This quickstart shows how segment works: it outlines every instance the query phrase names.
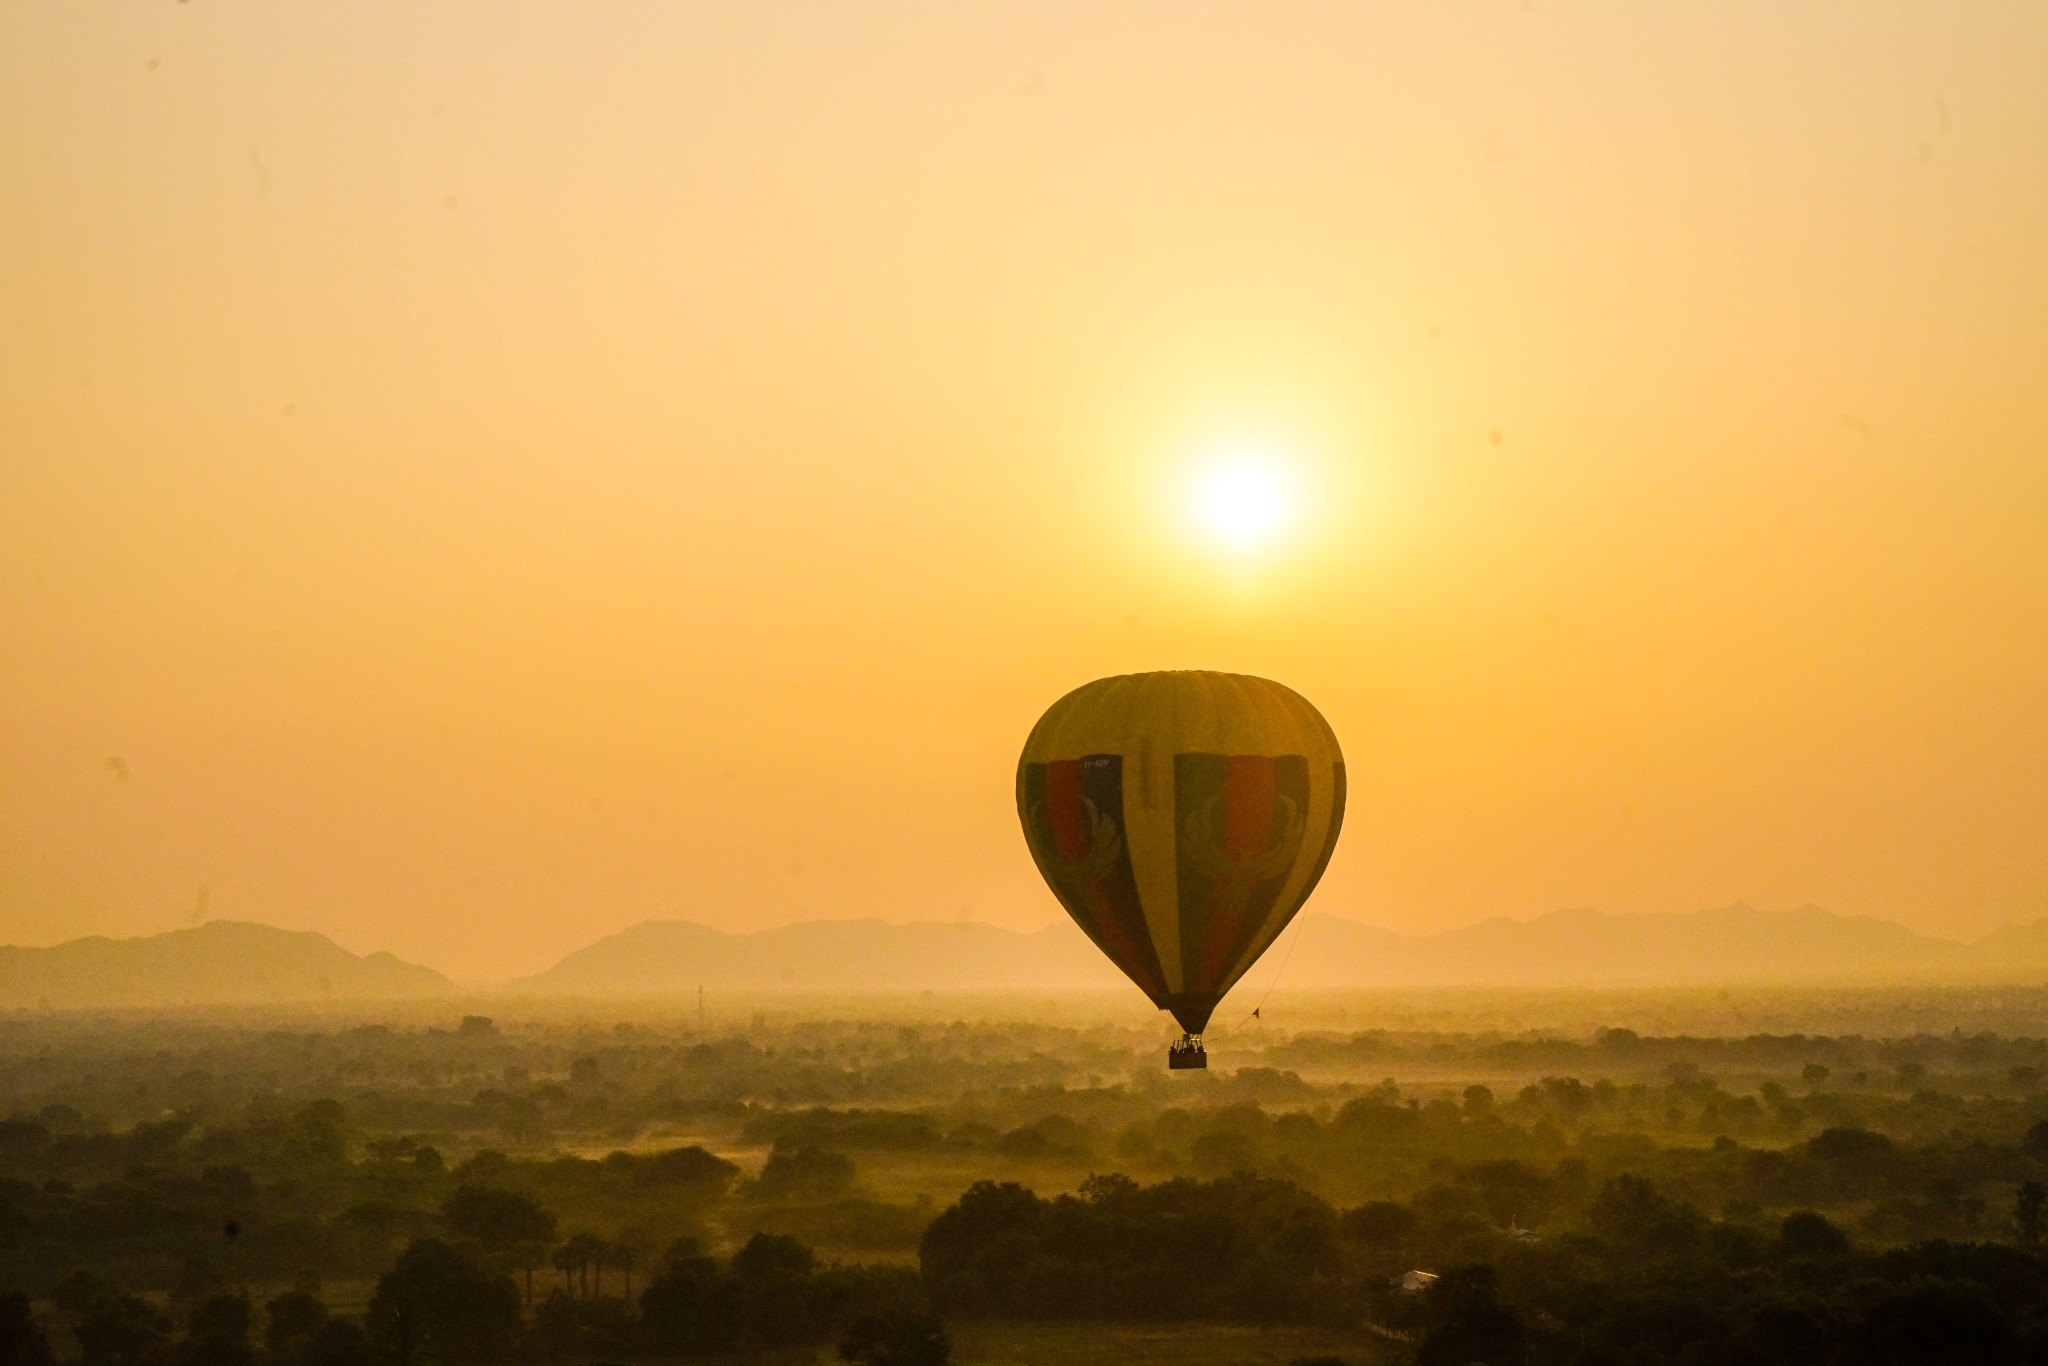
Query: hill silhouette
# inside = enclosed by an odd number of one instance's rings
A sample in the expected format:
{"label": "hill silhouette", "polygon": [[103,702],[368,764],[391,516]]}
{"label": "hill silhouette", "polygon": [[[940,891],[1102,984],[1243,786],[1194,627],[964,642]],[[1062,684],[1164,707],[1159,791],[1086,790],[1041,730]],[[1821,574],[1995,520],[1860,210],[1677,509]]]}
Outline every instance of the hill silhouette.
{"label": "hill silhouette", "polygon": [[319,933],[284,930],[256,923],[224,920],[147,937],[120,939],[92,936],[45,948],[0,947],[0,1007],[76,1007],[251,1003],[414,996],[448,990],[452,984],[442,974],[383,953],[356,956]]}
{"label": "hill silhouette", "polygon": [[[1774,912],[1737,905],[1690,913],[1631,914],[1569,908],[1526,920],[1499,918],[1432,935],[1406,935],[1328,913],[1304,914],[1253,972],[1254,984],[1280,973],[1286,986],[1324,989],[1488,985],[1534,987],[1737,984],[2010,983],[2048,979],[2048,921],[2006,926],[1971,944],[1919,934],[1882,919],[1838,915],[1816,907]],[[834,993],[1115,988],[1129,985],[1068,922],[1025,933],[977,922],[889,922],[860,919],[807,921],[739,935],[685,920],[647,920],[572,952],[546,971],[506,985],[512,991],[568,995],[663,995],[713,988]],[[429,995],[453,989],[444,975],[385,953],[354,955],[320,934],[232,920],[135,939],[84,938],[47,948],[0,947],[0,1009],[359,1000]]]}
{"label": "hill silhouette", "polygon": [[[1352,985],[1367,977],[1373,984],[1526,985],[1832,982],[1981,976],[2001,963],[1961,943],[1918,934],[1886,920],[1835,914],[1813,906],[1770,913],[1741,904],[1691,913],[1623,914],[1569,908],[1524,921],[1496,918],[1431,936],[1401,936],[1335,917],[1319,916],[1302,928],[1306,950],[1288,974],[1297,984]],[[2034,954],[2030,965],[2048,964],[2048,954]]]}
{"label": "hill silhouette", "polygon": [[[1276,971],[1283,956],[1288,985],[1329,988],[1446,985],[1540,986],[1735,983],[1836,983],[1909,980],[2020,981],[2048,975],[2048,923],[2006,927],[1974,945],[1923,935],[1881,919],[1838,915],[1813,906],[1775,913],[1737,905],[1691,913],[1628,914],[1569,908],[1524,921],[1500,918],[1433,935],[1409,936],[1329,914],[1305,914],[1286,936],[1301,936],[1297,954],[1285,935],[1256,974]],[[549,970],[511,985],[516,989],[572,993],[688,991],[703,983],[730,988],[828,991],[1090,987],[1123,982],[1074,926],[1063,923],[1027,934],[979,923],[890,923],[871,919],[805,922],[739,935],[680,920],[643,922],[570,954]]]}
{"label": "hill silhouette", "polygon": [[730,934],[694,922],[675,920],[644,921],[570,954],[547,971],[513,984],[515,988],[568,993],[626,992],[647,994],[693,990],[700,984],[749,989],[829,991],[1105,987],[1125,981],[1072,925],[1061,923],[1033,933],[1020,933],[977,922],[892,924],[876,919],[801,922],[755,933]]}

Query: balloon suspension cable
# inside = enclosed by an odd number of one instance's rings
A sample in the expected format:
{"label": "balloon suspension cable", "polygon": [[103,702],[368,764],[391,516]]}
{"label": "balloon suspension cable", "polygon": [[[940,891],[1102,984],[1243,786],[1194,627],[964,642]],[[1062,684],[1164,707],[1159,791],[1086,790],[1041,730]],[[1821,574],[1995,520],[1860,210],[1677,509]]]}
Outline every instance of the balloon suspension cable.
{"label": "balloon suspension cable", "polygon": [[1257,1019],[1263,1028],[1262,1010],[1290,962],[1305,930],[1305,921],[1297,920],[1289,946],[1273,978],[1269,982],[1254,1008],[1247,1015],[1222,1032],[1226,1036],[1232,1035],[1246,1024]]}

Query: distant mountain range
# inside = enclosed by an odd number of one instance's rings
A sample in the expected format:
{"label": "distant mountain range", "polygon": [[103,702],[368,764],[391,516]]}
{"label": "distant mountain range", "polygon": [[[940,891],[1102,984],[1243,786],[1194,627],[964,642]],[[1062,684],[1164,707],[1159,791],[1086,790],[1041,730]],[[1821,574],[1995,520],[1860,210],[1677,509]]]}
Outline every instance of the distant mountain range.
{"label": "distant mountain range", "polygon": [[0,947],[0,1007],[158,1006],[180,1004],[273,1003],[327,999],[348,1000],[422,995],[449,990],[453,984],[442,974],[383,953],[355,956],[319,933],[288,931],[260,924],[225,920],[147,937],[120,939],[92,936],[45,948]]}
{"label": "distant mountain range", "polygon": [[1506,985],[1767,983],[1923,980],[2019,980],[2048,976],[2048,922],[2004,929],[1976,945],[1925,936],[1877,918],[1838,915],[1813,906],[1771,913],[1739,905],[1691,913],[1611,914],[1589,909],[1564,909],[1525,921],[1500,918],[1429,936],[1405,936],[1330,916],[1303,917],[1303,946],[1287,975],[1296,985]]}
{"label": "distant mountain range", "polygon": [[1114,986],[1124,980],[1070,922],[1026,934],[976,922],[892,924],[873,919],[801,922],[755,933],[730,934],[689,921],[645,921],[570,954],[544,973],[511,984],[512,989],[582,994],[622,992],[648,994],[693,990],[700,984],[726,988],[836,992]]}
{"label": "distant mountain range", "polygon": [[[2000,929],[1973,944],[1926,936],[1878,919],[1837,915],[1815,907],[1771,913],[1739,905],[1686,914],[1612,914],[1564,909],[1526,921],[1496,919],[1438,934],[1411,937],[1328,914],[1308,914],[1272,949],[1254,981],[1278,971],[1289,986],[1327,988],[1487,985],[1538,987],[1646,985],[2048,981],[2048,920]],[[806,922],[737,935],[682,920],[645,921],[577,950],[543,973],[506,985],[509,992],[569,995],[688,993],[698,988],[830,993],[1122,987],[1125,979],[1067,922],[1026,934],[981,923],[887,922],[869,919]],[[133,939],[86,938],[48,948],[0,947],[0,1009],[388,999],[452,991],[444,975],[383,953],[355,956],[320,934],[218,920],[192,929]]]}
{"label": "distant mountain range", "polygon": [[[1771,913],[1739,905],[1694,913],[1629,915],[1566,909],[1523,922],[1501,918],[1434,935],[1409,936],[1326,914],[1305,915],[1267,956],[1289,955],[1284,980],[1294,986],[1361,987],[1488,984],[1534,986],[2048,979],[2048,921],[2004,928],[1973,945],[1921,935],[1884,920],[1837,915],[1815,907]],[[647,921],[598,941],[512,989],[579,994],[681,992],[703,984],[727,988],[827,991],[1080,987],[1114,985],[1122,980],[1073,926],[1064,923],[1027,934],[986,925],[845,920],[803,922],[756,933],[730,934],[688,921]]]}

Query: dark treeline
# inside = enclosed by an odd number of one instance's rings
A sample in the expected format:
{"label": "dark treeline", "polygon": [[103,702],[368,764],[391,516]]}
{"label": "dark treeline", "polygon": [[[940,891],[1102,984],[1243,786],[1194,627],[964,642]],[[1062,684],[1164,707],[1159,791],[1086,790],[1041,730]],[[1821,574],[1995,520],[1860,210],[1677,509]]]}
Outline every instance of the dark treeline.
{"label": "dark treeline", "polygon": [[259,1316],[247,1291],[216,1288],[166,1307],[95,1274],[77,1271],[51,1289],[56,1323],[39,1322],[25,1293],[0,1293],[0,1366],[49,1366],[66,1337],[83,1366],[446,1366],[480,1366],[517,1360],[570,1360],[653,1354],[696,1357],[840,1343],[843,1358],[873,1366],[944,1366],[947,1342],[914,1273],[906,1268],[821,1266],[811,1249],[793,1239],[763,1233],[723,1261],[707,1255],[694,1239],[681,1239],[657,1261],[636,1300],[629,1293],[604,1294],[587,1280],[556,1288],[527,1312],[503,1257],[473,1243],[432,1238],[414,1241],[379,1278],[360,1321],[334,1314],[312,1286],[289,1290],[267,1300]]}
{"label": "dark treeline", "polygon": [[1120,1174],[1087,1179],[1079,1194],[1044,1200],[1015,1183],[980,1182],[936,1218],[923,1237],[919,1258],[925,1283],[939,1304],[954,1312],[984,1316],[1342,1321],[1364,1310],[1363,1281],[1342,1274],[1346,1269],[1336,1213],[1328,1204],[1289,1182],[1242,1175],[1205,1183],[1186,1179],[1145,1187]]}
{"label": "dark treeline", "polygon": [[[759,1234],[723,1261],[683,1238],[656,1260],[637,1295],[575,1277],[525,1312],[505,1252],[458,1238],[414,1241],[379,1278],[360,1323],[334,1316],[310,1288],[280,1293],[255,1313],[246,1292],[213,1289],[188,1303],[181,1328],[164,1308],[89,1273],[74,1273],[51,1291],[63,1324],[86,1366],[403,1366],[642,1355],[705,1356],[839,1342],[847,1360],[936,1366],[947,1359],[945,1335],[929,1305],[966,1317],[1366,1322],[1424,1366],[1458,1363],[2027,1363],[2048,1360],[2048,1260],[2039,1253],[2044,1194],[2035,1186],[2022,1246],[1936,1241],[1883,1250],[1861,1248],[1822,1214],[1801,1210],[1774,1221],[1711,1217],[1638,1176],[1618,1175],[1553,1207],[1546,1236],[1489,1221],[1474,1202],[1437,1198],[1337,1208],[1288,1181],[1244,1175],[1143,1185],[1121,1174],[1090,1178],[1076,1194],[1043,1199],[1015,1183],[980,1182],[934,1220],[923,1236],[919,1269],[824,1266],[797,1240]],[[492,1235],[547,1221],[525,1197],[467,1186],[447,1220]],[[0,1296],[0,1363],[41,1366],[58,1356],[23,1295]],[[1453,1182],[1479,1193],[1543,1185],[1532,1170],[1460,1171]],[[1810,1145],[1815,1162],[1875,1160],[1877,1148],[1836,1135]],[[1432,1277],[1415,1275],[1416,1262],[1445,1267]]]}
{"label": "dark treeline", "polygon": [[1210,1075],[1165,1076],[1150,1041],[1108,1029],[871,1022],[767,1025],[717,1038],[655,1026],[499,1025],[474,1017],[453,1028],[269,1031],[196,1023],[0,1020],[0,1293],[0,1366],[53,1358],[137,1366],[209,1361],[306,1366],[824,1351],[935,1352],[932,1312],[965,1321],[1372,1325],[1368,1356],[1446,1361],[1953,1361],[1927,1342],[1969,1342],[1973,1360],[2035,1360],[2048,1148],[2048,1052],[2037,1038],[1982,1035],[1649,1037],[1611,1028],[1569,1039],[1468,1034],[1280,1034]]}
{"label": "dark treeline", "polygon": [[1093,1177],[1078,1194],[1042,1199],[1016,1184],[980,1183],[934,1221],[922,1241],[923,1280],[944,1311],[995,1316],[1368,1322],[1427,1366],[1648,1363],[1742,1366],[2048,1362],[2048,1259],[2039,1248],[2046,1190],[2026,1187],[2024,1246],[1933,1240],[1885,1250],[1861,1248],[1821,1213],[1798,1210],[1780,1219],[1712,1218],[1641,1177],[1622,1174],[1575,1196],[1547,1235],[1493,1223],[1477,1211],[1487,1192],[1547,1184],[1536,1172],[1495,1168],[1460,1173],[1474,1200],[1377,1201],[1342,1211],[1289,1183],[1247,1176],[1142,1187],[1125,1176]]}

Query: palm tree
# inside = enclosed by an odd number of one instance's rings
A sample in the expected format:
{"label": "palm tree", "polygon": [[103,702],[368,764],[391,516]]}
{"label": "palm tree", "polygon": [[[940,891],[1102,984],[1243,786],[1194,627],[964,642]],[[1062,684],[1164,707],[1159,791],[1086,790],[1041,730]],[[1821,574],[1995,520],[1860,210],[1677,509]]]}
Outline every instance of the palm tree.
{"label": "palm tree", "polygon": [[572,1269],[576,1267],[579,1251],[574,1238],[555,1250],[551,1259],[552,1265],[563,1274],[564,1289],[574,1293],[574,1286],[572,1278]]}
{"label": "palm tree", "polygon": [[589,1298],[593,1289],[590,1274],[594,1263],[597,1274],[597,1289],[601,1291],[602,1260],[606,1245],[593,1234],[579,1233],[570,1238],[557,1255],[557,1264],[575,1268],[580,1285],[580,1298]]}
{"label": "palm tree", "polygon": [[554,1242],[557,1226],[555,1217],[525,1193],[467,1185],[455,1191],[443,1205],[443,1217],[451,1230],[462,1236],[495,1262],[520,1266],[526,1272],[526,1299],[530,1308],[532,1297],[532,1271]]}
{"label": "palm tree", "polygon": [[623,1238],[613,1243],[611,1250],[613,1262],[620,1270],[624,1278],[625,1288],[624,1292],[626,1301],[630,1303],[632,1299],[632,1283],[631,1276],[637,1260],[637,1251],[632,1242]]}
{"label": "palm tree", "polygon": [[551,1235],[548,1240],[524,1239],[515,1245],[515,1250],[524,1272],[526,1307],[531,1310],[533,1302],[533,1274],[536,1267],[547,1259],[552,1241]]}

